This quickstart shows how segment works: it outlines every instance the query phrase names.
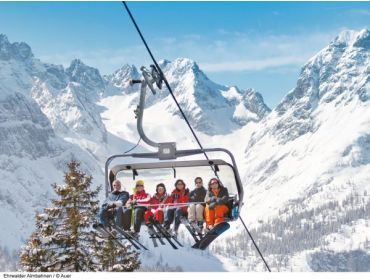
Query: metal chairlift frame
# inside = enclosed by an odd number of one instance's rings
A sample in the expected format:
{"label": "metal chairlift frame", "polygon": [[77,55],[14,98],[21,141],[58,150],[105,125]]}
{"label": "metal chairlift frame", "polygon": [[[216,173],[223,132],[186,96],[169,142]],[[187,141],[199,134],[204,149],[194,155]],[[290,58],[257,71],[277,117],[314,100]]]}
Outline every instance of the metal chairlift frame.
{"label": "metal chairlift frame", "polygon": [[[139,134],[144,142],[153,147],[158,148],[158,152],[121,154],[112,156],[108,158],[105,164],[105,193],[107,197],[112,188],[112,183],[118,173],[124,170],[132,170],[134,177],[136,170],[149,169],[154,169],[171,168],[175,170],[176,167],[185,167],[210,166],[217,177],[217,165],[226,165],[232,168],[238,193],[238,201],[234,201],[235,208],[237,212],[234,218],[238,217],[243,203],[243,197],[244,193],[239,173],[234,156],[229,150],[222,148],[209,148],[199,149],[177,150],[175,142],[157,143],[151,140],[145,135],[142,124],[145,104],[146,89],[149,87],[153,94],[157,94],[153,86],[154,82],[160,90],[163,80],[154,66],[152,64],[150,73],[145,67],[140,67],[144,78],[141,80],[135,80],[129,81],[131,85],[141,83],[140,98],[139,104],[135,111],[137,122],[137,129]],[[221,159],[203,160],[198,160],[178,161],[177,159],[195,155],[221,152],[227,154],[231,162],[227,162]],[[155,159],[160,161],[146,163],[131,163],[115,165],[109,170],[110,163],[117,158],[126,158]]]}

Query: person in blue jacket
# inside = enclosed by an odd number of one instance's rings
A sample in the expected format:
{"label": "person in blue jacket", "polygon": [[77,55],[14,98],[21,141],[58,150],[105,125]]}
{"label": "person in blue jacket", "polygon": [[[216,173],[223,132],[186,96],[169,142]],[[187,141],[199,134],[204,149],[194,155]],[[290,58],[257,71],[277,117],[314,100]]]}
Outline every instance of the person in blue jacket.
{"label": "person in blue jacket", "polygon": [[129,199],[129,193],[126,191],[121,191],[121,182],[118,180],[114,180],[112,186],[113,184],[113,190],[108,196],[104,202],[99,212],[98,217],[101,225],[105,227],[109,226],[108,219],[114,219],[117,226],[123,228],[123,211],[122,207],[126,204]]}

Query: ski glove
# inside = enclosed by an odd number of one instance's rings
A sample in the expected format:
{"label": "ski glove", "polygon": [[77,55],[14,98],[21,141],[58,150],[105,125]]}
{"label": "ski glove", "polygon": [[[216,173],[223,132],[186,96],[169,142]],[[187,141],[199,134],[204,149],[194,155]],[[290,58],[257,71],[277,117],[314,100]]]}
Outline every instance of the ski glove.
{"label": "ski glove", "polygon": [[113,202],[112,204],[108,204],[107,208],[108,210],[111,209],[115,208],[116,206]]}
{"label": "ski glove", "polygon": [[216,204],[215,202],[211,202],[209,205],[209,209],[213,210],[215,208]]}
{"label": "ski glove", "polygon": [[120,201],[116,201],[112,203],[117,207],[121,207],[123,205],[122,201],[118,200]]}

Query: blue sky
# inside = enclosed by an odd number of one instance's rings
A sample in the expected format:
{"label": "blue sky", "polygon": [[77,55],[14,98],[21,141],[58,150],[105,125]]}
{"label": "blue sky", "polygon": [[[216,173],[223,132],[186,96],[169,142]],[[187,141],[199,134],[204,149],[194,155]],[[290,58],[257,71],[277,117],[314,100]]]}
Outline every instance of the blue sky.
{"label": "blue sky", "polygon": [[[204,72],[215,82],[228,85],[236,85],[240,88],[254,88],[261,92],[270,107],[274,107],[295,84],[299,74],[300,69],[307,60],[330,42],[343,29],[370,29],[370,2],[128,2],[130,8],[143,32],[157,59],[167,59],[172,60],[178,57],[187,57],[196,61]],[[96,67],[104,74],[109,74],[127,62],[138,66],[150,64],[150,60],[124,9],[121,2],[0,2],[0,33],[6,34],[11,42],[24,41],[32,47],[35,56],[46,62],[68,65],[73,58],[81,58],[86,64]]]}

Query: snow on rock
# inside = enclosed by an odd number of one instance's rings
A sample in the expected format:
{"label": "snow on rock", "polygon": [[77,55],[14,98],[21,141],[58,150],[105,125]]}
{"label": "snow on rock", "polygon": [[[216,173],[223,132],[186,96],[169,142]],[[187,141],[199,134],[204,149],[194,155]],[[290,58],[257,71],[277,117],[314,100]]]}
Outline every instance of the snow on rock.
{"label": "snow on rock", "polygon": [[13,59],[18,60],[25,60],[33,57],[33,54],[31,48],[26,43],[22,42],[18,43],[19,42],[11,43],[9,42],[7,36],[3,34],[0,34],[0,59],[3,60],[9,60]]}
{"label": "snow on rock", "polygon": [[126,64],[112,74],[105,77],[107,82],[107,86],[103,96],[108,96],[120,94],[123,92],[127,94],[139,91],[139,85],[135,85],[131,86],[129,81],[132,79],[142,79],[136,67],[133,65]]}
{"label": "snow on rock", "polygon": [[[86,88],[86,92],[91,96],[93,93],[98,94],[103,91],[105,87],[105,83],[98,70],[92,67],[85,65],[82,61],[78,59],[74,59],[66,70],[66,73],[70,79],[71,82],[79,83],[82,87]],[[97,99],[99,96],[94,97]]]}
{"label": "snow on rock", "polygon": [[[264,104],[262,96],[254,90],[250,89],[244,91],[234,87],[230,87],[219,85],[213,82],[201,71],[196,63],[189,59],[179,58],[171,62],[166,60],[161,62],[160,66],[170,84],[179,103],[190,122],[197,130],[211,136],[229,133],[238,129],[250,121],[258,122],[270,112],[270,109]],[[131,87],[128,84],[129,79],[138,79],[138,72],[134,66],[125,65],[122,69],[118,70],[112,75],[107,77],[109,82],[105,95],[107,98],[101,100],[101,105],[108,104],[106,115],[110,115],[109,111],[116,111],[115,107],[121,107],[120,113],[127,119],[132,121],[132,112],[138,103],[139,91],[139,86]],[[165,116],[170,118],[177,115],[180,116],[179,111],[164,85],[162,90],[157,90],[157,95],[152,95],[148,89],[146,104],[147,109],[155,108],[157,124],[158,125]],[[132,94],[135,88],[136,87],[136,93]],[[170,128],[167,133],[172,133]],[[121,95],[117,94],[121,89]]]}
{"label": "snow on rock", "polygon": [[10,250],[18,248],[29,235],[34,226],[34,217],[36,212],[47,206],[52,195],[51,183],[61,183],[66,165],[71,159],[78,159],[82,164],[82,168],[101,181],[102,177],[101,168],[94,158],[77,146],[67,142],[56,134],[51,121],[33,97],[32,92],[34,84],[42,78],[50,78],[52,85],[58,85],[65,84],[65,80],[56,77],[65,77],[59,72],[62,68],[44,65],[34,58],[23,43],[10,43],[3,34],[0,38],[0,49],[2,53],[0,60],[0,138],[1,142],[0,155],[0,175],[1,179],[0,194],[0,206],[2,210],[2,227],[0,228],[1,246],[7,246]]}
{"label": "snow on rock", "polygon": [[[370,114],[368,96],[369,79],[370,45],[366,48],[355,46],[369,36],[369,32],[363,30],[357,33],[344,32],[315,56],[303,67],[296,86],[268,116],[259,123],[257,129],[249,140],[245,152],[245,162],[248,167],[243,180],[248,183],[247,196],[249,207],[259,209],[254,212],[267,217],[276,215],[281,206],[296,198],[306,197],[306,203],[313,207],[321,204],[325,193],[333,198],[343,198],[353,189],[345,189],[346,181],[351,180],[357,191],[369,190],[369,170],[368,135]],[[321,190],[314,195],[307,195],[315,189]],[[249,215],[251,221],[258,217]],[[263,200],[267,196],[272,199]],[[350,175],[356,173],[356,178]]]}
{"label": "snow on rock", "polygon": [[[343,247],[349,239],[345,232],[338,230],[337,220],[346,223],[343,227],[350,227],[355,240],[361,241],[368,235],[361,228],[351,226],[352,222],[363,219],[367,222],[370,218],[368,207],[370,188],[369,134],[370,126],[369,78],[370,68],[370,34],[368,30],[343,32],[326,47],[308,61],[303,67],[295,88],[289,92],[275,109],[255,126],[246,142],[243,163],[243,182],[245,186],[245,205],[241,213],[250,228],[256,229],[270,224],[278,233],[280,227],[288,227],[294,234],[294,224],[285,224],[285,220],[297,217],[298,221],[309,227],[305,242],[310,245],[310,234],[315,234],[324,248],[314,248],[308,247],[306,251],[297,252],[297,240],[293,238],[284,244],[284,251],[295,252],[291,255],[283,255],[290,258],[290,265],[283,261],[286,269],[295,271],[316,269],[311,264],[322,257],[343,259],[350,258],[352,253],[346,254],[341,251],[338,256],[327,255],[325,250],[351,250],[354,258],[358,256],[356,249],[368,254],[369,249],[360,244],[354,245],[351,249]],[[268,249],[278,243],[273,240],[282,236],[266,239],[259,238]],[[337,237],[338,243],[332,243],[331,234]],[[278,256],[269,255],[275,262]],[[300,213],[306,220],[299,221]],[[356,196],[359,202],[351,204],[347,201],[357,201]],[[365,237],[359,238],[360,233]]]}

